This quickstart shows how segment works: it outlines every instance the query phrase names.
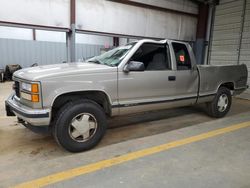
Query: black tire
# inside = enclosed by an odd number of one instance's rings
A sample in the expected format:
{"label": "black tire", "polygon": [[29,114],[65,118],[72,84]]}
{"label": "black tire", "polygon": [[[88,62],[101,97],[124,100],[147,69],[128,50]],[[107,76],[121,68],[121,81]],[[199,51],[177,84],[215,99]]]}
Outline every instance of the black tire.
{"label": "black tire", "polygon": [[[208,103],[207,106],[208,114],[213,117],[218,118],[224,117],[229,111],[231,106],[232,100],[232,98],[231,93],[229,89],[225,87],[220,87],[218,90],[218,91],[212,102]],[[227,99],[227,103],[226,107],[222,108],[221,106],[220,108],[218,103],[220,99],[220,97]]]}
{"label": "black tire", "polygon": [[[106,116],[103,110],[100,105],[99,105],[93,101],[89,100],[77,100],[79,101],[70,102],[63,106],[59,111],[52,129],[54,137],[58,144],[68,151],[73,152],[79,152],[87,150],[92,148],[98,144],[104,135],[107,127],[107,123]],[[92,136],[87,140],[76,140],[79,138],[73,138],[73,130],[71,134],[71,129],[74,129],[72,121],[82,121],[75,118],[79,117],[82,118],[86,115],[95,120],[91,120],[95,123],[96,128],[94,130],[94,134],[92,129],[89,128],[90,131],[92,131]],[[84,138],[83,134],[81,139],[85,139]],[[91,135],[91,132],[88,133]]]}

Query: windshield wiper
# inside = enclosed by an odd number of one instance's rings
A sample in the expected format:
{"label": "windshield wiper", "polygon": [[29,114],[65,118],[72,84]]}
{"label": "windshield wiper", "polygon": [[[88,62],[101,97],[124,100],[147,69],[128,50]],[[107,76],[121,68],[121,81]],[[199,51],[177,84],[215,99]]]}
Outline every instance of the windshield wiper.
{"label": "windshield wiper", "polygon": [[90,60],[86,62],[92,62],[98,64],[102,64],[99,60],[95,59],[94,60]]}
{"label": "windshield wiper", "polygon": [[109,66],[114,67],[115,65],[110,64],[103,62],[100,61],[96,59],[87,61],[88,62],[92,62],[98,64],[106,65]]}
{"label": "windshield wiper", "polygon": [[109,66],[114,67],[115,65],[107,63],[103,63],[103,65],[105,65]]}

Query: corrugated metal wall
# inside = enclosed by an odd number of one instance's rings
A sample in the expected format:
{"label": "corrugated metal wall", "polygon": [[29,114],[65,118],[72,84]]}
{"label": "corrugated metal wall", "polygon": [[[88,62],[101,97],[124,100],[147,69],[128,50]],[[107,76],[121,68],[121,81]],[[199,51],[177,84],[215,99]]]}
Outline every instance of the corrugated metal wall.
{"label": "corrugated metal wall", "polygon": [[[223,64],[234,64],[243,63],[247,64],[249,73],[250,76],[250,0],[221,0],[219,5],[216,6],[214,23],[213,28],[211,44],[209,55],[210,64],[214,65]],[[241,97],[250,99],[250,91],[249,88]],[[248,83],[250,86],[250,80],[248,76]]]}
{"label": "corrugated metal wall", "polygon": [[23,67],[27,67],[35,63],[41,64],[45,65],[43,64],[59,63],[66,60],[66,44],[63,43],[34,41],[26,40],[4,39],[0,39],[0,67],[5,67],[5,65],[10,64],[19,64]]}
{"label": "corrugated metal wall", "polygon": [[212,45],[210,49],[210,64],[237,64],[239,52],[240,38],[241,27],[242,17],[241,17],[243,9],[243,0],[237,0],[229,1],[221,0],[220,5],[216,6],[215,18],[213,27],[212,40]]}
{"label": "corrugated metal wall", "polygon": [[[239,63],[243,63],[247,65],[248,69],[248,83],[250,86],[250,0],[247,0],[245,6],[244,26],[243,28],[242,39],[241,43],[240,54]],[[248,89],[242,96],[250,99],[250,89]]]}
{"label": "corrugated metal wall", "polygon": [[[42,65],[60,63],[67,60],[66,54],[66,43],[55,42],[35,41],[27,40],[5,39],[0,39],[0,68],[4,68],[8,64],[19,64],[23,67],[27,67],[35,63]],[[100,50],[103,46],[99,45],[81,44],[76,44],[76,55],[77,59],[85,59],[100,54]]]}
{"label": "corrugated metal wall", "polygon": [[103,48],[103,46],[102,45],[98,45],[82,44],[76,44],[76,58],[78,61],[81,60],[85,60],[89,58],[100,54],[101,52],[101,48]]}

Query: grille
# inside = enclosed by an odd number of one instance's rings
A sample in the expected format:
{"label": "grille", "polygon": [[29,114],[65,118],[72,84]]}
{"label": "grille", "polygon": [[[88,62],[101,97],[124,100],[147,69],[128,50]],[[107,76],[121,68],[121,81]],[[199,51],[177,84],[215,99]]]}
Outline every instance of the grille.
{"label": "grille", "polygon": [[17,97],[20,98],[20,83],[16,81],[15,81],[13,90],[14,88],[15,92]]}

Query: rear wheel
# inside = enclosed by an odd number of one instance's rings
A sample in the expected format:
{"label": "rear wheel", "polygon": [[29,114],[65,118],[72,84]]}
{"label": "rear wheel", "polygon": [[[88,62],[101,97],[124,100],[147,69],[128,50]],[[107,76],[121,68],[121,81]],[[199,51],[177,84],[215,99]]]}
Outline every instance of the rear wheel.
{"label": "rear wheel", "polygon": [[59,145],[60,145],[65,149],[72,152],[78,152],[90,149],[97,145],[105,133],[107,125],[106,116],[102,108],[98,104],[93,101],[89,100],[79,100],[81,101],[72,102],[68,103],[61,108],[55,121],[56,122],[53,128],[53,134],[55,138]]}
{"label": "rear wheel", "polygon": [[232,98],[230,90],[224,87],[220,87],[215,97],[212,102],[208,103],[207,108],[208,106],[208,113],[210,116],[218,118],[223,117],[227,114],[230,109],[232,100]]}

